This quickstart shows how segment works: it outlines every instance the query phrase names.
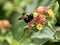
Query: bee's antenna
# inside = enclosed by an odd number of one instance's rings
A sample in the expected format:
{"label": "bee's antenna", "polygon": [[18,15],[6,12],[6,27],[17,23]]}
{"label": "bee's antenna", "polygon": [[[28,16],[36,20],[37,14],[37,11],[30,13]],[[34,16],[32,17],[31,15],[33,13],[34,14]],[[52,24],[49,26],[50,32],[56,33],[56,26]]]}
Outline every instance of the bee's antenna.
{"label": "bee's antenna", "polygon": [[19,20],[23,19],[22,15],[18,20]]}
{"label": "bee's antenna", "polygon": [[[17,20],[19,20],[23,19],[23,17],[21,17]],[[26,12],[25,12],[21,14],[23,15],[22,16],[26,14]]]}
{"label": "bee's antenna", "polygon": [[27,13],[25,12],[23,13],[21,14],[24,15]]}
{"label": "bee's antenna", "polygon": [[21,20],[23,18],[21,17],[17,20]]}

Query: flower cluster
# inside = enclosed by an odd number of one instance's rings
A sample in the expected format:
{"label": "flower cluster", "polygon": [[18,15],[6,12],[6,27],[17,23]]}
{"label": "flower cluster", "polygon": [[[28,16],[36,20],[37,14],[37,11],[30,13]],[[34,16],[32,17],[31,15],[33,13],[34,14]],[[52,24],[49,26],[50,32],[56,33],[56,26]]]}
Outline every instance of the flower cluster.
{"label": "flower cluster", "polygon": [[0,28],[10,28],[11,26],[10,22],[7,20],[0,20]]}
{"label": "flower cluster", "polygon": [[28,24],[28,28],[31,29],[34,27],[36,27],[36,29],[41,30],[42,30],[45,23],[46,23],[47,17],[47,16],[52,18],[53,19],[54,18],[54,14],[52,10],[53,9],[48,8],[50,7],[43,6],[42,7],[38,7],[33,14],[33,17],[32,22],[31,20]]}

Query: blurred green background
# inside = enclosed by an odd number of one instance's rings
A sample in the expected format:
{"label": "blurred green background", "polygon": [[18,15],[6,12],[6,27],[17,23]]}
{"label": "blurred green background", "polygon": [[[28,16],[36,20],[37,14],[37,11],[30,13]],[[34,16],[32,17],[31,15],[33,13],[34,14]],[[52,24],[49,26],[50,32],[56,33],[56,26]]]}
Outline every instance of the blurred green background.
{"label": "blurred green background", "polygon": [[[2,41],[0,45],[9,45],[10,44],[10,45],[43,45],[44,44],[44,45],[46,44],[46,45],[60,45],[60,43],[58,42],[57,43],[54,43],[50,41],[47,42],[48,39],[38,39],[37,37],[35,41],[35,38],[32,40],[30,36],[31,35],[31,32],[27,32],[30,33],[30,34],[27,35],[24,39],[23,41],[22,44],[20,44],[20,42],[19,42],[23,36],[22,35],[24,28],[26,26],[26,23],[23,20],[18,20],[20,18],[20,16],[22,16],[22,14],[23,12],[27,12],[27,13],[33,13],[34,10],[40,6],[52,6],[54,9],[53,10],[55,9],[56,10],[56,15],[55,15],[57,19],[57,22],[55,26],[57,27],[58,30],[60,30],[60,27],[59,26],[60,26],[60,5],[57,4],[60,4],[60,1],[59,0],[0,0],[0,20],[7,20],[10,21],[11,24],[12,26],[4,37],[0,37],[0,41],[1,39],[3,40],[6,37],[6,40],[4,40],[3,42]],[[46,31],[45,32],[44,31],[41,33],[44,36],[44,35],[47,35],[46,37],[48,37],[49,38],[50,36],[48,36],[49,34],[53,35],[53,33],[52,34],[48,31],[47,32],[49,32],[49,33],[46,33]],[[35,35],[38,35],[39,36],[40,34],[39,33]],[[47,43],[45,43],[46,41]],[[52,37],[50,38],[51,39]],[[47,29],[47,30],[49,30]],[[58,2],[57,1],[58,1]],[[56,2],[57,2],[57,3]],[[56,3],[56,4],[55,4]],[[46,33],[46,34],[45,33]],[[48,34],[48,35],[47,34]],[[3,43],[3,44],[2,44]],[[44,43],[45,43],[45,44]]]}

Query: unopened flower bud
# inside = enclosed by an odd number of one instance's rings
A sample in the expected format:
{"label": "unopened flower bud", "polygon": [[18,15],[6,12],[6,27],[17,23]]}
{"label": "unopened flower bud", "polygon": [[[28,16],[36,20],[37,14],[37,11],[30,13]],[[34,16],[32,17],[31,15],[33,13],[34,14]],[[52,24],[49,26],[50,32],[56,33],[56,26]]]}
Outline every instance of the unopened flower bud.
{"label": "unopened flower bud", "polygon": [[0,28],[4,27],[3,26],[1,19],[0,22]]}
{"label": "unopened flower bud", "polygon": [[5,28],[7,28],[11,27],[11,25],[8,20],[2,20],[2,23]]}

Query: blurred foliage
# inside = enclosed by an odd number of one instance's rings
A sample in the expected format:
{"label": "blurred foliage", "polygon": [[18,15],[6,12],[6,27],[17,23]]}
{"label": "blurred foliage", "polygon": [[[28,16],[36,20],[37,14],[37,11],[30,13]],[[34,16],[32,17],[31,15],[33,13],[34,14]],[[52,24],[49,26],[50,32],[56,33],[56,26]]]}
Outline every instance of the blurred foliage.
{"label": "blurred foliage", "polygon": [[[55,24],[56,23],[56,26],[58,26],[59,25],[60,26],[60,13],[59,13],[60,12],[60,6],[59,5],[60,4],[60,1],[59,0],[0,0],[0,20],[6,19],[5,20],[9,20],[12,26],[12,27],[9,29],[9,31],[5,34],[5,36],[0,36],[0,45],[49,45],[50,44],[50,45],[59,45],[60,43],[58,43],[56,44],[56,42],[53,41],[50,42],[50,41],[47,40],[53,39],[52,40],[54,40],[54,38],[53,38],[54,36],[53,35],[55,34],[52,31],[50,31],[50,29],[48,27],[44,27],[44,29],[41,32],[40,31],[35,33],[32,33],[33,32],[28,30],[28,29],[24,29],[26,25],[26,23],[23,20],[21,20],[20,21],[18,20],[20,16],[22,16],[22,14],[23,12],[27,12],[27,13],[33,13],[33,12],[37,7],[39,7],[39,6],[50,6],[52,9],[54,11],[56,19],[57,18],[57,21],[56,20],[52,21],[51,23]],[[58,31],[60,31],[60,27],[59,27],[59,30]],[[24,39],[22,40],[22,38]],[[26,33],[23,32],[26,32]],[[57,1],[59,1],[57,2]],[[25,36],[24,35],[25,34]],[[58,4],[59,3],[59,4]],[[58,10],[59,10],[59,11]],[[57,23],[56,22],[57,22]],[[55,28],[55,27],[54,27]],[[26,31],[27,30],[27,31]],[[24,34],[23,34],[24,33]],[[60,38],[59,38],[60,39]],[[22,40],[22,41],[21,41]],[[48,41],[48,42],[47,41]],[[55,44],[54,44],[55,43]]]}

